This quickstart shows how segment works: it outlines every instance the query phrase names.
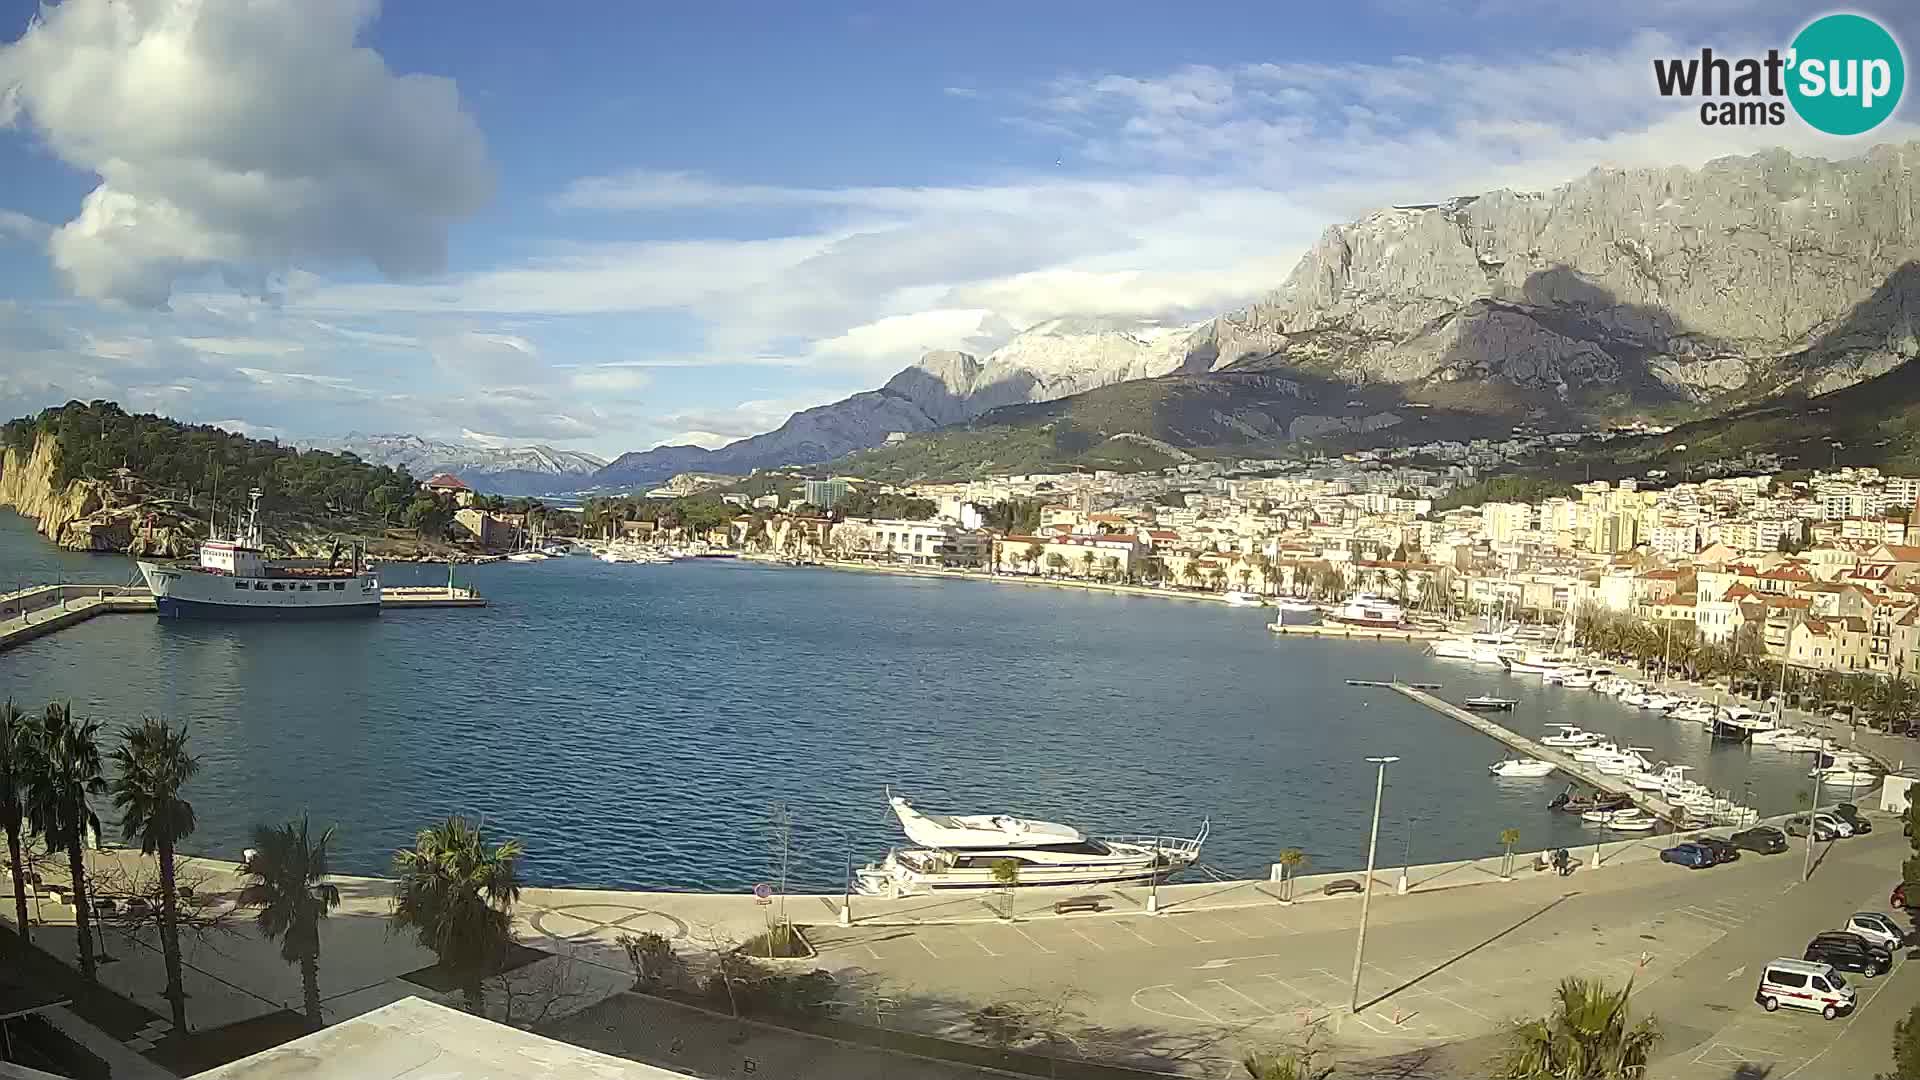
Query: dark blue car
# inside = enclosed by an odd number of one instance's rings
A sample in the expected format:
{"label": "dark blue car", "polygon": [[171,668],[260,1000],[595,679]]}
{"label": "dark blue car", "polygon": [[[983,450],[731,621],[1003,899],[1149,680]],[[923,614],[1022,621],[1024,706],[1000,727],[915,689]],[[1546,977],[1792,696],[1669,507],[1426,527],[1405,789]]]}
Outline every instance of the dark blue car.
{"label": "dark blue car", "polygon": [[1660,855],[1661,860],[1695,869],[1707,868],[1716,864],[1716,857],[1711,850],[1698,844],[1687,842],[1663,850]]}

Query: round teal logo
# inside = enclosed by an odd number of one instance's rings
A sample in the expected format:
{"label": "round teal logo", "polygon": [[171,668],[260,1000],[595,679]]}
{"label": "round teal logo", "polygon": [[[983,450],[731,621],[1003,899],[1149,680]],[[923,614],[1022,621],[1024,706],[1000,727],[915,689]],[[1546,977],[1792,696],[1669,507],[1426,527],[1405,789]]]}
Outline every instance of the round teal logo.
{"label": "round teal logo", "polygon": [[1871,18],[1846,13],[1826,15],[1804,27],[1793,41],[1787,92],[1796,113],[1812,127],[1827,134],[1847,136],[1865,133],[1886,120],[1897,106],[1904,88],[1904,60],[1899,46],[1891,34]]}

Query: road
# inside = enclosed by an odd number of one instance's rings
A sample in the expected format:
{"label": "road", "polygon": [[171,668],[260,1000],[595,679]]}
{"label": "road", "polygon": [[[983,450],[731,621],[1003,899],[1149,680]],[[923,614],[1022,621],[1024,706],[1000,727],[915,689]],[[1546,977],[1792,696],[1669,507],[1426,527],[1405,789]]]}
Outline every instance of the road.
{"label": "road", "polygon": [[1832,928],[1853,910],[1882,910],[1906,848],[1895,822],[1883,817],[1875,834],[1825,846],[1811,883],[1800,884],[1801,850],[1697,872],[1653,861],[1561,878],[1523,870],[1515,880],[1403,897],[1375,895],[1357,1013],[1349,1010],[1359,904],[1350,901],[1283,904],[1253,892],[1245,906],[1172,911],[1154,918],[1131,911],[970,925],[809,928],[823,965],[844,975],[854,996],[895,1002],[897,1022],[928,1030],[958,1026],[980,1004],[1022,996],[1067,1002],[1082,1019],[1076,1034],[1088,1054],[1206,1075],[1226,1075],[1245,1049],[1284,1045],[1314,1027],[1347,1059],[1376,1058],[1425,1047],[1486,1038],[1514,1016],[1545,1011],[1558,980],[1571,974],[1636,983],[1635,1006],[1658,1016],[1666,1033],[1656,1077],[1729,1078],[1742,1066],[1771,1069],[1770,1078],[1869,1078],[1888,1063],[1893,1022],[1920,1000],[1920,978],[1905,969],[1862,984],[1862,1007],[1852,1018],[1830,1023],[1813,1014],[1764,1013],[1752,1001],[1759,965],[1775,956],[1796,955],[1815,931]]}

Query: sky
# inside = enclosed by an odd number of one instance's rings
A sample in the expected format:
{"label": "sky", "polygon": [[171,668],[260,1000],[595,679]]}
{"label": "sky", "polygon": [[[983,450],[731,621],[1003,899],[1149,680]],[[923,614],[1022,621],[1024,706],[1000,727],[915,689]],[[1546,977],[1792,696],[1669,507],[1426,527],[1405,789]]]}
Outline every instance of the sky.
{"label": "sky", "polygon": [[[1325,227],[1381,207],[1508,187],[1540,191],[1599,167],[1687,165],[1776,145],[1835,159],[1916,134],[1917,94],[1869,136],[1838,139],[1804,127],[1712,128],[1653,90],[1652,57],[1765,51],[1831,8],[1766,0],[1565,4],[1503,0],[1358,0],[1340,5],[1035,3],[584,4],[531,7],[488,0],[72,0],[46,5],[0,0],[0,414],[11,418],[78,397],[286,440],[396,431],[487,445],[539,443],[609,456],[671,442],[713,446],[777,426],[790,412],[876,386],[932,348],[987,352],[1024,327],[1069,314],[1178,326],[1248,303],[1276,286]],[[1920,41],[1910,4],[1860,4],[1905,42]]]}

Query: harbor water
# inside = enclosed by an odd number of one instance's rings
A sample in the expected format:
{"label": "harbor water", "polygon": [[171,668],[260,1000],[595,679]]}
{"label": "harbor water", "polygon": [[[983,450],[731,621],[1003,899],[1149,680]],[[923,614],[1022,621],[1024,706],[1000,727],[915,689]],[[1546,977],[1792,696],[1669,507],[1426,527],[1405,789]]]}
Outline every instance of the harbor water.
{"label": "harbor water", "polygon": [[[483,609],[387,613],[375,619],[282,624],[163,621],[139,614],[100,617],[0,655],[0,691],[28,709],[63,699],[113,732],[148,715],[189,723],[202,770],[188,791],[200,826],[185,850],[237,857],[253,825],[305,813],[337,828],[336,870],[380,874],[417,828],[451,812],[472,815],[527,844],[527,876],[538,884],[735,890],[777,876],[771,815],[779,803],[791,814],[793,887],[839,890],[849,861],[867,862],[903,840],[883,797],[889,786],[931,812],[1006,812],[1069,822],[1091,831],[1188,835],[1212,818],[1204,862],[1231,876],[1261,876],[1282,847],[1307,850],[1310,872],[1363,866],[1375,776],[1367,756],[1390,755],[1378,859],[1383,866],[1496,854],[1502,829],[1518,828],[1523,849],[1593,842],[1597,830],[1545,808],[1565,779],[1493,780],[1485,769],[1505,748],[1388,690],[1346,687],[1347,678],[1434,682],[1448,701],[1486,692],[1521,699],[1500,721],[1529,736],[1568,722],[1650,748],[1646,756],[1696,766],[1693,778],[1777,814],[1807,788],[1807,756],[1712,743],[1704,729],[1627,708],[1608,697],[1427,657],[1423,645],[1270,635],[1271,609],[710,559],[643,566],[574,558],[458,569],[491,603]],[[57,552],[18,517],[0,511],[0,583],[129,580],[128,559]],[[382,566],[386,584],[444,584],[445,566]]]}

